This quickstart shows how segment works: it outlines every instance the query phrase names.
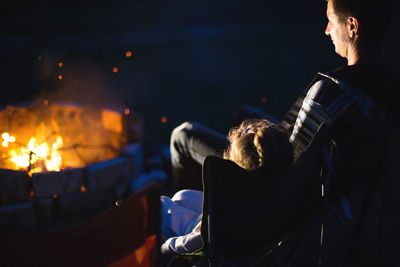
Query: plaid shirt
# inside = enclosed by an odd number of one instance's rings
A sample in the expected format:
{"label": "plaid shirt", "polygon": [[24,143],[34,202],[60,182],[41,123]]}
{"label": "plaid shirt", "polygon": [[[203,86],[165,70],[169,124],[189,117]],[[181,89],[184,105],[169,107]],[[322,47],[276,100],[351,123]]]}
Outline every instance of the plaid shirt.
{"label": "plaid shirt", "polygon": [[362,118],[353,121],[356,123],[362,122],[362,127],[367,127],[369,131],[373,132],[391,128],[399,120],[384,107],[378,104],[362,92],[345,81],[339,80],[326,74],[318,73],[312,83],[293,105],[282,121],[280,126],[291,133],[290,140],[294,146],[295,160],[303,152],[310,142],[321,123],[327,123],[328,127],[334,123],[336,119],[347,111],[351,105],[355,105],[358,111],[357,116]]}

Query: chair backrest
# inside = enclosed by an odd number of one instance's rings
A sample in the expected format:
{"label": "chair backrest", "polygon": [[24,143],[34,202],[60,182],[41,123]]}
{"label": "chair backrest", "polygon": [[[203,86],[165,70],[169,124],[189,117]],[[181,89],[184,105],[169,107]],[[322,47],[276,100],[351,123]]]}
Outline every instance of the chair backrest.
{"label": "chair backrest", "polygon": [[[400,236],[400,217],[397,206],[400,202],[400,153],[400,132],[386,132],[375,141],[374,146],[379,148],[371,155],[370,166],[364,166],[369,170],[374,170],[372,174],[373,179],[364,182],[351,190],[345,190],[346,194],[327,198],[331,201],[324,200],[324,212],[315,221],[297,232],[297,236],[275,251],[277,256],[286,255],[290,251],[289,257],[285,259],[285,266],[397,266],[400,247],[398,243]],[[338,168],[333,174],[332,180],[338,178]],[[359,170],[359,173],[365,173],[365,170]],[[330,190],[326,190],[328,195]]]}
{"label": "chair backrest", "polygon": [[384,206],[382,211],[381,228],[382,235],[380,239],[382,246],[379,251],[379,256],[382,266],[388,266],[395,262],[399,262],[398,258],[398,254],[400,250],[399,239],[400,241],[400,216],[399,212],[400,194],[400,132],[397,131],[391,135],[382,172],[382,186],[381,196],[384,202]]}
{"label": "chair backrest", "polygon": [[91,218],[77,227],[57,232],[32,234],[25,236],[12,236],[0,238],[0,266],[128,266],[152,266],[153,258],[159,249],[158,242],[160,223],[160,189],[158,184],[152,184],[123,201],[120,205],[113,207]]}
{"label": "chair backrest", "polygon": [[400,238],[400,216],[399,212],[400,194],[400,133],[396,131],[386,135],[385,138],[381,143],[383,147],[382,151],[380,168],[372,183],[349,193],[344,196],[330,207],[328,215],[326,219],[326,235],[323,247],[323,260],[326,266],[337,266],[341,265],[350,266],[398,266],[398,254],[400,250],[400,246],[398,242]]}
{"label": "chair backrest", "polygon": [[233,260],[247,255],[252,257],[257,252],[264,253],[288,235],[300,224],[314,217],[321,212],[321,194],[320,183],[321,149],[323,143],[326,138],[327,127],[321,127],[308,148],[286,173],[275,175],[262,168],[255,171],[247,171],[230,161],[211,156],[206,158],[203,165],[203,186],[204,192],[202,234],[204,242],[204,249],[213,257]]}

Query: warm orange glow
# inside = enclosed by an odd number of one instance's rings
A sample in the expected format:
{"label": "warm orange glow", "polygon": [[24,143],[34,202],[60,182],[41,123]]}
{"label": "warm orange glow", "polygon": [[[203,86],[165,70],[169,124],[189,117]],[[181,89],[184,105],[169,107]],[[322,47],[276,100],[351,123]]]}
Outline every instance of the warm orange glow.
{"label": "warm orange glow", "polygon": [[267,101],[267,98],[266,97],[262,97],[261,100],[261,101],[264,105]]}
{"label": "warm orange glow", "polygon": [[128,58],[132,56],[132,52],[131,51],[127,51],[125,54],[126,57]]}
{"label": "warm orange glow", "polygon": [[14,136],[10,136],[7,132],[5,132],[1,135],[3,139],[2,146],[4,147],[8,147],[8,144],[11,143],[15,142],[15,138]]}
{"label": "warm orange glow", "polygon": [[43,98],[33,106],[21,107],[8,107],[0,112],[0,124],[4,130],[0,131],[0,169],[22,170],[31,174],[36,172],[57,171],[67,167],[80,168],[90,164],[110,159],[119,155],[119,151],[123,148],[127,141],[127,129],[125,125],[125,120],[128,116],[124,114],[125,108],[129,109],[129,116],[133,116],[133,110],[127,106],[121,110],[102,109],[88,108],[88,113],[83,106],[53,103],[50,99]]}
{"label": "warm orange glow", "polygon": [[117,73],[119,71],[118,67],[113,67],[112,71],[115,73]]}
{"label": "warm orange glow", "polygon": [[166,123],[167,121],[167,119],[164,115],[161,119],[162,124],[163,123]]}
{"label": "warm orange glow", "polygon": [[81,184],[81,186],[80,191],[83,192],[87,192],[87,189],[84,184]]}
{"label": "warm orange glow", "polygon": [[130,109],[128,108],[127,107],[124,111],[125,116],[126,115],[129,115],[130,113]]}
{"label": "warm orange glow", "polygon": [[63,62],[59,62],[58,65],[61,69],[63,66]]}
{"label": "warm orange glow", "polygon": [[63,78],[62,74],[61,76],[60,74],[58,77],[59,80],[62,80]]}
{"label": "warm orange glow", "polygon": [[[12,149],[9,151],[10,161],[14,163],[16,169],[26,169],[29,167],[31,167],[29,172],[32,173],[46,171],[60,171],[62,160],[61,156],[57,150],[63,145],[62,137],[58,137],[52,142],[48,143],[46,142],[38,143],[36,137],[31,137],[27,145],[28,146],[21,146],[16,149]],[[1,135],[4,141],[2,142],[3,147],[8,147],[9,143],[14,143],[16,138],[12,136],[5,132]]]}

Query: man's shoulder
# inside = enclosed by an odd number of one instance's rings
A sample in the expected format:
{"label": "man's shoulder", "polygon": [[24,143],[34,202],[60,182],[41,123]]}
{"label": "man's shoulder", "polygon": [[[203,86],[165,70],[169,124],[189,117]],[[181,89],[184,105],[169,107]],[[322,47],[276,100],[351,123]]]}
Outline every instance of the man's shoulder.
{"label": "man's shoulder", "polygon": [[397,101],[393,96],[394,89],[398,86],[398,79],[390,69],[383,66],[348,66],[344,68],[343,67],[327,73],[318,73],[314,83],[311,87],[309,91],[318,91],[319,95],[318,102],[325,107],[331,106],[335,107],[337,102],[344,103],[355,104],[357,108],[363,113],[365,117],[370,117],[379,114],[384,124],[390,121],[397,121],[400,113],[399,107]]}
{"label": "man's shoulder", "polygon": [[307,90],[311,88],[313,86],[334,87],[338,86],[338,81],[346,81],[347,76],[349,76],[350,72],[348,66],[341,66],[339,67],[329,71],[325,71],[317,72],[313,79],[309,85]]}
{"label": "man's shoulder", "polygon": [[309,85],[308,89],[306,90],[306,94],[308,98],[312,98],[313,100],[324,106],[329,104],[340,95],[341,95],[345,92],[342,87],[341,80],[337,79],[331,72],[325,73],[318,72],[312,81]]}
{"label": "man's shoulder", "polygon": [[376,86],[376,85],[384,83],[388,83],[393,84],[397,79],[395,73],[390,66],[386,65],[367,65],[369,66],[361,65],[353,65],[349,66],[341,66],[333,70],[326,72],[325,73],[331,77],[335,78],[335,79],[344,81],[353,85],[361,90],[368,92],[372,84]]}
{"label": "man's shoulder", "polygon": [[346,75],[348,75],[350,71],[348,67],[349,66],[341,66],[327,72],[323,72],[330,76],[334,77],[338,79],[346,77]]}
{"label": "man's shoulder", "polygon": [[357,89],[377,103],[384,106],[399,116],[400,114],[400,108],[396,97],[394,97],[395,93],[398,89],[400,80],[398,75],[393,70],[390,66],[384,65],[370,66],[354,65],[352,66],[345,66],[326,73],[329,75],[329,76],[346,83]]}

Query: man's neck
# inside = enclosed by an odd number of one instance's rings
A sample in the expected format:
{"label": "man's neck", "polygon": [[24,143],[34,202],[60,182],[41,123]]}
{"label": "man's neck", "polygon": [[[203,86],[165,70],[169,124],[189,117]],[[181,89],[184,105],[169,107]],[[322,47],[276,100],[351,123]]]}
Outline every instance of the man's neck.
{"label": "man's neck", "polygon": [[366,47],[362,49],[358,47],[353,47],[349,48],[348,57],[347,56],[348,64],[349,66],[354,65],[374,66],[378,66],[383,65],[382,49],[378,46],[369,46],[371,47]]}

